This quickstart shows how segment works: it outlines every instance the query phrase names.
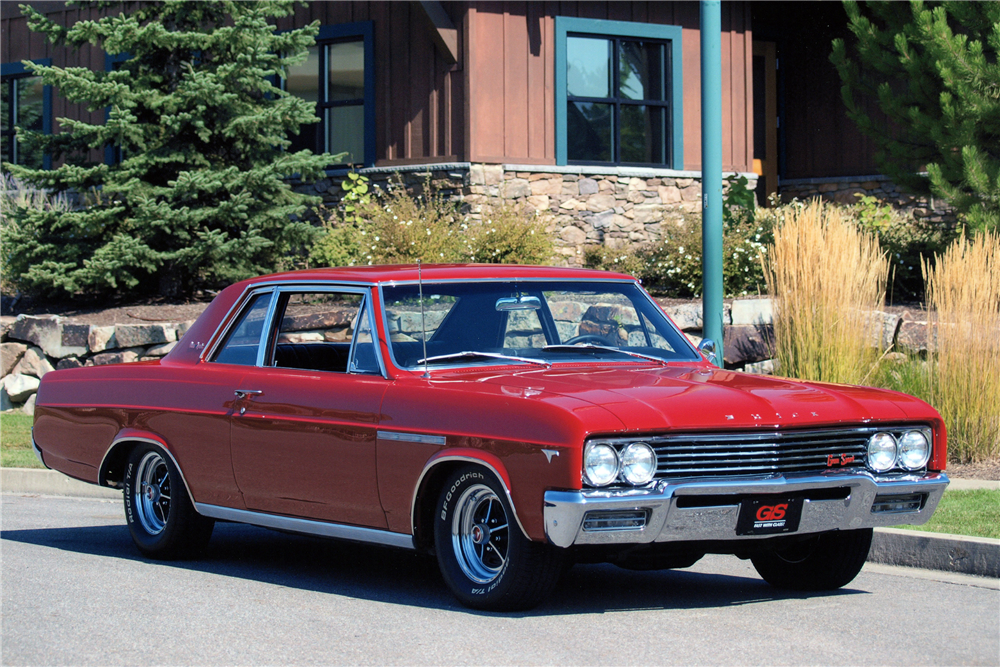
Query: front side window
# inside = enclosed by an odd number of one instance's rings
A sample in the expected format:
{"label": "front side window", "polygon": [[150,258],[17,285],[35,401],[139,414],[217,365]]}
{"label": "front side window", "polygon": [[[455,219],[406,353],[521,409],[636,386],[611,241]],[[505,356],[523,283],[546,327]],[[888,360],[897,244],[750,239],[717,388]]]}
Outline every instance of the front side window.
{"label": "front side window", "polygon": [[30,150],[17,138],[17,129],[24,131],[49,132],[50,96],[40,76],[31,76],[22,64],[3,65],[2,86],[0,90],[0,115],[2,115],[2,161],[38,169],[45,167],[45,157],[40,149]]}
{"label": "front side window", "polygon": [[368,23],[340,26],[327,26],[322,29],[315,45],[310,48],[308,58],[298,65],[290,67],[284,87],[287,91],[310,102],[314,102],[320,120],[317,124],[301,126],[299,135],[292,136],[290,151],[307,149],[319,154],[347,154],[332,165],[367,165],[374,162],[374,145],[373,108],[374,104],[371,27]]}
{"label": "front side window", "polygon": [[562,164],[618,164],[672,168],[683,168],[680,80],[680,27],[558,17],[556,34],[557,140],[557,163]]}

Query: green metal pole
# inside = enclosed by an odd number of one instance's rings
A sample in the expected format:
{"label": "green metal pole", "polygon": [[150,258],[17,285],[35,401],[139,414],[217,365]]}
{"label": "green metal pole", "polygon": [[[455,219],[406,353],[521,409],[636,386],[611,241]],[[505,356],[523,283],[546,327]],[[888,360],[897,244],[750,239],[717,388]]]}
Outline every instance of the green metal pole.
{"label": "green metal pole", "polygon": [[702,189],[703,313],[703,337],[711,339],[716,343],[716,365],[723,367],[723,234],[722,193],[721,46],[721,0],[701,0],[700,6],[701,74],[702,144]]}

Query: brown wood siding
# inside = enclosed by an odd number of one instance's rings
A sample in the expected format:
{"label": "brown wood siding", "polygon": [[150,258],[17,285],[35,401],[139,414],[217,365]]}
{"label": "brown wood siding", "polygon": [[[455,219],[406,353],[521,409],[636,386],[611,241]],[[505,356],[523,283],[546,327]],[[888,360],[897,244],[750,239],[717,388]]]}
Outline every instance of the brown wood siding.
{"label": "brown wood siding", "polygon": [[[453,64],[446,61],[437,50],[432,39],[428,22],[417,5],[407,2],[334,2],[316,1],[304,6],[296,4],[294,15],[277,21],[277,29],[284,30],[318,21],[322,26],[372,20],[374,27],[376,110],[376,164],[396,164],[459,160],[465,158],[464,101],[464,80],[463,63]],[[4,2],[0,55],[4,64],[25,59],[52,58],[53,64],[59,66],[82,66],[97,70],[104,70],[104,54],[100,49],[88,46],[76,52],[64,47],[52,47],[44,36],[31,32],[19,11],[7,11],[15,3]],[[89,112],[81,105],[69,104],[55,90],[53,98],[53,118],[70,117],[92,123],[103,123],[104,110]],[[64,8],[63,3],[34,3],[51,18],[63,25],[71,25],[82,18],[97,17],[97,11]],[[445,3],[444,7],[459,30],[461,48],[465,3]]]}
{"label": "brown wood siding", "polygon": [[[530,2],[500,1],[470,3],[468,18],[467,75],[469,102],[468,120],[469,160],[476,162],[500,162],[530,164],[555,164],[554,31],[556,15],[607,20],[644,22],[682,26],[684,94],[683,105],[684,123],[685,169],[700,169],[700,59],[699,10],[697,2]],[[728,170],[751,171],[752,164],[752,46],[749,12],[745,2],[726,2],[722,8],[723,40],[723,167]]]}

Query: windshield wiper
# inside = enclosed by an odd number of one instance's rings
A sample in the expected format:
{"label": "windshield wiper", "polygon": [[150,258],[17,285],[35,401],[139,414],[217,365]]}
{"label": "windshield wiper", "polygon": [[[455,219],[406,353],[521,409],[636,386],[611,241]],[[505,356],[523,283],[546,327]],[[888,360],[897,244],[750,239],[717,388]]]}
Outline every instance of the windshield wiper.
{"label": "windshield wiper", "polygon": [[543,360],[493,353],[477,351],[465,351],[455,353],[440,355],[418,360],[416,363],[421,364],[460,359],[483,358],[510,361],[514,361],[550,367],[551,363]]}
{"label": "windshield wiper", "polygon": [[542,351],[570,351],[591,350],[613,352],[660,363],[662,365],[667,365],[667,361],[661,358],[609,346],[605,346],[588,343],[583,344],[561,344],[547,345],[542,348]]}

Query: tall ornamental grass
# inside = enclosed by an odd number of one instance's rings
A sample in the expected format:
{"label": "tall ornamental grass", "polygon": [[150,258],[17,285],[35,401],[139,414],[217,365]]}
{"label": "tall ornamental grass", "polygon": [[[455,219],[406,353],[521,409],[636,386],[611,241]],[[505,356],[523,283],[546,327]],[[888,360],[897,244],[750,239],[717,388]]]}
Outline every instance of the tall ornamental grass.
{"label": "tall ornamental grass", "polygon": [[964,462],[1000,458],[1000,234],[986,232],[971,240],[960,238],[936,258],[936,264],[923,263],[928,308],[929,388],[931,402],[941,413],[949,429],[949,448],[952,459]]}
{"label": "tall ornamental grass", "polygon": [[869,314],[883,306],[890,267],[874,236],[863,232],[843,216],[837,207],[815,200],[803,207],[791,207],[774,231],[774,244],[769,252],[761,255],[767,287],[775,302],[774,330],[778,372],[785,376],[820,381],[862,384],[878,363],[880,349],[872,344],[881,334],[879,321]]}

